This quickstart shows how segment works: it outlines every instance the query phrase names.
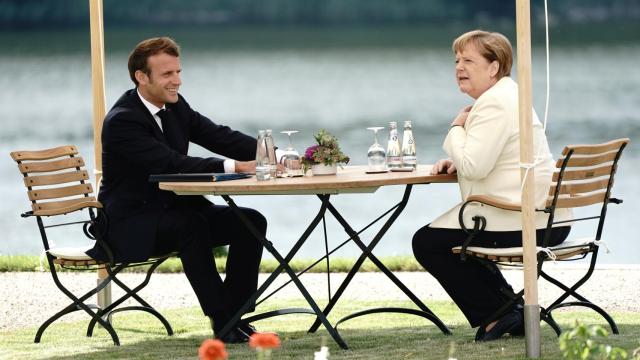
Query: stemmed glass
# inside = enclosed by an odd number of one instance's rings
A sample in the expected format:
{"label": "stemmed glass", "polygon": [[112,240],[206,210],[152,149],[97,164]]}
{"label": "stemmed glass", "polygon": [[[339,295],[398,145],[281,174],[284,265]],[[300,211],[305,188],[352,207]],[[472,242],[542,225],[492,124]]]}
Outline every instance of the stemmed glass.
{"label": "stemmed glass", "polygon": [[296,133],[300,131],[294,130],[288,130],[286,131],[281,131],[281,133],[288,135],[289,145],[284,151],[284,153],[280,161],[283,165],[285,169],[284,174],[287,177],[303,176],[301,162],[299,153],[295,149],[292,144],[291,135]]}
{"label": "stemmed glass", "polygon": [[384,148],[380,145],[378,141],[377,134],[379,130],[384,129],[384,127],[369,127],[366,129],[374,131],[374,143],[369,147],[367,155],[368,159],[368,172],[382,172],[387,171],[386,164],[386,152]]}

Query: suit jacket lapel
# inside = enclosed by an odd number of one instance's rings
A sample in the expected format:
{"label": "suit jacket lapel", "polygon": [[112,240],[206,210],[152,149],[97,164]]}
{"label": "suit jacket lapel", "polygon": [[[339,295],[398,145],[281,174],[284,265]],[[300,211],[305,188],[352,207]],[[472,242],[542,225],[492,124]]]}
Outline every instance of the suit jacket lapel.
{"label": "suit jacket lapel", "polygon": [[146,121],[150,123],[153,133],[154,137],[164,142],[167,142],[163,133],[155,119],[146,106],[142,102],[139,97],[136,90],[134,88],[130,96],[133,102],[145,116]]}

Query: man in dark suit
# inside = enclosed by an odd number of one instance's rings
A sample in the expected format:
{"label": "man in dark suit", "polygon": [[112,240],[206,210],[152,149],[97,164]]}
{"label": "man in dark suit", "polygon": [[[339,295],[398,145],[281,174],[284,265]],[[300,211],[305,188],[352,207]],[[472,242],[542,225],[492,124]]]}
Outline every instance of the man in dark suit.
{"label": "man in dark suit", "polygon": [[[136,87],[124,93],[117,101],[105,118],[102,133],[103,176],[99,196],[108,219],[106,239],[112,247],[116,261],[125,262],[143,261],[153,255],[178,251],[187,277],[206,316],[210,317],[214,333],[219,332],[238,309],[256,290],[263,246],[246,228],[227,206],[214,205],[202,196],[178,196],[171,192],[159,190],[157,184],[149,182],[149,174],[172,173],[226,172],[255,172],[256,139],[213,122],[192,109],[178,91],[181,84],[180,71],[179,47],[172,39],[164,37],[142,41],[130,54],[128,64],[130,76]],[[212,252],[213,247],[229,245],[225,281],[217,272]],[[243,325],[227,334],[222,340],[228,343],[246,342],[255,329],[250,325]],[[187,155],[190,141],[230,159],[192,157]],[[266,219],[254,209],[241,209],[262,234],[266,233]],[[96,247],[87,253],[94,258],[106,258],[100,248]]]}

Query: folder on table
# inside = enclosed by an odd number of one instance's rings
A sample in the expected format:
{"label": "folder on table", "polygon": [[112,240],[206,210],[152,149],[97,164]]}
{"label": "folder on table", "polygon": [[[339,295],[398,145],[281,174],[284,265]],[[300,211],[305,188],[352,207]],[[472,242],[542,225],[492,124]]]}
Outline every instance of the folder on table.
{"label": "folder on table", "polygon": [[233,180],[251,177],[251,175],[246,173],[178,173],[176,174],[153,174],[149,176],[149,182],[212,182]]}

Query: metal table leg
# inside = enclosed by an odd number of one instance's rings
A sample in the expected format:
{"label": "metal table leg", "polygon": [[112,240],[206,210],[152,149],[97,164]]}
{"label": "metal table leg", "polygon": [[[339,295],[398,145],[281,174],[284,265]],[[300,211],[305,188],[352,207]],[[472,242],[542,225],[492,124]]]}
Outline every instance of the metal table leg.
{"label": "metal table leg", "polygon": [[[352,318],[364,315],[381,312],[391,312],[411,314],[421,316],[431,321],[445,334],[451,333],[444,323],[414,294],[409,289],[376,257],[372,253],[372,251],[405,207],[408,201],[412,187],[412,185],[407,185],[401,202],[395,205],[395,210],[375,236],[368,246],[363,243],[358,234],[348,223],[329,201],[329,195],[318,195],[323,204],[343,227],[345,231],[362,251],[362,255],[359,257],[334,295],[323,311],[323,315],[327,316],[335,305],[359,269],[366,258],[368,258],[399,288],[404,292],[421,311],[410,309],[391,308],[371,309],[352,314],[338,321],[337,325],[342,322]],[[313,332],[317,330],[321,322],[319,318],[310,327],[309,332]]]}
{"label": "metal table leg", "polygon": [[[291,268],[289,263],[318,224],[323,217],[327,209],[327,205],[323,202],[320,210],[305,231],[286,256],[283,258],[277,250],[273,247],[273,244],[262,235],[242,212],[229,195],[221,195],[232,210],[247,227],[250,231],[274,257],[278,261],[279,265],[274,271],[243,306],[239,310],[225,326],[219,335],[221,337],[225,335],[232,329],[236,327],[242,316],[273,282],[280,273],[284,270],[289,276],[313,310],[306,313],[316,314],[318,322],[322,323],[332,337],[341,348],[348,349],[347,344],[338,333],[335,328],[331,325],[322,311],[299,279],[297,275]],[[254,319],[256,320],[287,313],[305,313],[304,309],[292,309],[288,312],[278,311],[257,315],[246,320]]]}

